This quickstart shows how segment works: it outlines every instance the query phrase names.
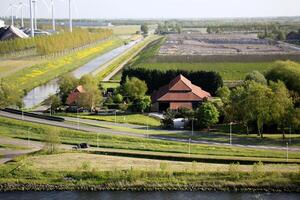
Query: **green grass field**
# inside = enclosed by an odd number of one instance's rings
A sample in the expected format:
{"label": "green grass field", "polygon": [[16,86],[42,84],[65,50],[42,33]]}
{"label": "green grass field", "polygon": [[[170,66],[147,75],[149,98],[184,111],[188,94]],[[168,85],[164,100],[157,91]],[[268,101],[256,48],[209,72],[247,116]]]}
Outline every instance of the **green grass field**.
{"label": "green grass field", "polygon": [[[230,81],[234,81],[243,80],[247,74],[252,72],[256,70],[262,73],[264,73],[272,68],[275,63],[271,61],[261,62],[256,61],[250,62],[249,61],[245,62],[238,61],[236,62],[219,62],[215,61],[211,62],[204,62],[200,63],[196,62],[178,62],[174,61],[170,62],[156,61],[155,57],[158,53],[161,46],[165,41],[165,38],[161,38],[153,42],[152,42],[141,52],[127,65],[127,67],[140,68],[153,69],[165,71],[166,70],[175,70],[200,71],[213,71],[218,72],[222,76],[223,80]],[[121,72],[112,79],[117,80],[121,80]],[[163,58],[160,60],[164,60]]]}
{"label": "green grass field", "polygon": [[[186,143],[177,142],[143,138],[139,138],[127,136],[119,136],[103,133],[97,134],[71,130],[60,128],[60,136],[62,143],[69,144],[76,144],[86,142],[93,146],[97,146],[97,137],[99,147],[114,149],[119,149],[150,152],[157,153],[175,154],[178,156],[188,156],[189,150],[190,148],[191,155],[200,156],[208,156],[212,159],[215,157],[219,159],[221,158],[228,159],[253,160],[270,160],[274,159],[277,161],[281,160],[286,161],[286,150],[265,150],[225,146],[208,145],[200,144],[191,144],[191,146]],[[27,139],[27,132],[29,128],[31,128],[29,136],[30,140],[42,140],[47,132],[51,131],[49,126],[17,121],[16,120],[1,118],[0,116],[0,135],[5,136],[24,139]],[[293,159],[300,160],[300,155],[298,152],[290,152],[289,154],[290,162]]]}
{"label": "green grass field", "polygon": [[[145,125],[145,127],[148,123],[148,126],[156,127],[161,125],[159,120],[155,118],[151,117],[141,114],[118,114],[115,116],[114,114],[108,115],[99,115],[95,116],[86,114],[79,115],[80,118],[85,119],[90,119],[100,121],[115,122],[120,123],[124,123],[140,125]],[[62,113],[57,115],[62,116],[78,117],[77,116],[76,114],[66,113]]]}
{"label": "green grass field", "polygon": [[142,26],[138,25],[125,25],[121,26],[114,26],[109,28],[112,29],[114,34],[117,35],[128,35],[135,34],[136,32],[141,30],[140,27]]}

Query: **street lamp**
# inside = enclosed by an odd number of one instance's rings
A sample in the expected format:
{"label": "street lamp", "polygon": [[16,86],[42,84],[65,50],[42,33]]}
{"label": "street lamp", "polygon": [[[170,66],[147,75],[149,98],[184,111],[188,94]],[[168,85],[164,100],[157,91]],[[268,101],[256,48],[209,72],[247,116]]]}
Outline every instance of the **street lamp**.
{"label": "street lamp", "polygon": [[79,130],[79,109],[77,104],[77,130]]}
{"label": "street lamp", "polygon": [[230,122],[230,145],[232,145],[232,124],[234,123]]}
{"label": "street lamp", "polygon": [[191,138],[189,138],[189,156],[190,158],[191,150]]}
{"label": "street lamp", "polygon": [[29,134],[30,130],[32,130],[32,128],[30,126],[27,131],[27,148],[29,148],[29,141],[30,143]]}
{"label": "street lamp", "polygon": [[116,115],[117,112],[116,109],[114,115],[115,113],[115,126],[116,124],[116,120],[117,122]]}
{"label": "street lamp", "polygon": [[194,134],[194,118],[192,118],[192,137]]}
{"label": "street lamp", "polygon": [[288,142],[285,144],[287,145],[286,150],[287,150],[286,155],[286,161],[288,162],[289,153],[289,149]]}

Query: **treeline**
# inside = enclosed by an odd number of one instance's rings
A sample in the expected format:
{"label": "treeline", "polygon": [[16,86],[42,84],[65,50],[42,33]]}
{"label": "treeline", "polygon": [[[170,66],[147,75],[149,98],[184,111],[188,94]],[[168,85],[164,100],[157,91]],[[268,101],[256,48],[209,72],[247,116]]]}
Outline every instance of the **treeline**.
{"label": "treeline", "polygon": [[71,32],[63,32],[49,36],[41,36],[33,38],[23,39],[19,39],[4,41],[0,41],[0,54],[6,54],[13,53],[30,49],[36,49],[36,52],[40,55],[47,55],[62,52],[71,49],[76,48],[90,44],[99,40],[105,39],[113,34],[112,30],[104,29],[82,29],[78,28]]}
{"label": "treeline", "polygon": [[223,82],[222,78],[219,73],[213,72],[198,71],[194,72],[195,71],[173,70],[164,71],[156,70],[152,70],[141,68],[127,68],[122,72],[121,85],[123,85],[126,81],[126,77],[135,77],[144,81],[145,81],[148,87],[148,93],[150,94],[154,91],[167,84],[173,79],[180,74],[181,74],[191,81],[194,84],[201,87],[204,90],[211,93],[213,95],[215,95],[218,88],[223,86]]}

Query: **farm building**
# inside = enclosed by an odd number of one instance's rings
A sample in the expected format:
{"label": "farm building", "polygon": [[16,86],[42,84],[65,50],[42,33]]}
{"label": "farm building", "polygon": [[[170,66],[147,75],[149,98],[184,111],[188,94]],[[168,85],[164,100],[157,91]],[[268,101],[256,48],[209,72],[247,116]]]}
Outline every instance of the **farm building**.
{"label": "farm building", "polygon": [[6,28],[4,27],[3,26],[0,30],[0,40],[8,40],[18,38],[26,38],[30,37],[21,30],[13,26],[10,26]]}
{"label": "farm building", "polygon": [[2,20],[0,20],[0,28],[5,26],[5,22]]}
{"label": "farm building", "polygon": [[72,91],[69,95],[67,99],[66,104],[71,107],[72,106],[76,106],[77,103],[79,99],[81,94],[85,93],[85,91],[83,87],[84,86],[79,85],[81,86],[76,87],[76,89]]}
{"label": "farm building", "polygon": [[170,109],[186,108],[191,109],[196,108],[203,100],[211,97],[210,93],[203,90],[199,87],[191,83],[191,81],[181,75],[180,75],[175,78],[167,85],[163,86],[153,93],[152,97],[153,107],[153,111],[157,111],[161,112]]}

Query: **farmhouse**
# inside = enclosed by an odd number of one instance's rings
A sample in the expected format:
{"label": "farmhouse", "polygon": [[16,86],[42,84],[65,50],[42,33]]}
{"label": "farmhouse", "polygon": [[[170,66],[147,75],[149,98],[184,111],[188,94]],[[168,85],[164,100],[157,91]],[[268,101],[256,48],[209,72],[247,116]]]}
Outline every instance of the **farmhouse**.
{"label": "farmhouse", "polygon": [[74,90],[70,93],[67,99],[66,104],[69,106],[76,106],[77,103],[79,99],[81,94],[85,93],[85,91],[83,87],[84,86],[79,85],[81,86],[79,86]]}
{"label": "farmhouse", "polygon": [[203,100],[211,97],[210,93],[203,90],[199,87],[191,83],[191,81],[181,75],[180,75],[175,78],[167,85],[160,88],[152,94],[153,110],[161,112],[166,110],[170,108],[171,109],[185,108],[192,109],[197,107]]}
{"label": "farmhouse", "polygon": [[4,27],[3,26],[0,30],[0,40],[8,40],[18,38],[28,38],[29,36],[27,35],[21,30],[13,26],[10,26],[6,28]]}

